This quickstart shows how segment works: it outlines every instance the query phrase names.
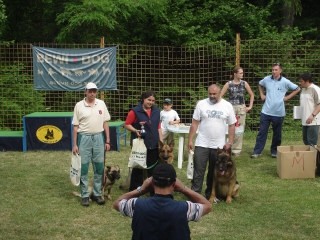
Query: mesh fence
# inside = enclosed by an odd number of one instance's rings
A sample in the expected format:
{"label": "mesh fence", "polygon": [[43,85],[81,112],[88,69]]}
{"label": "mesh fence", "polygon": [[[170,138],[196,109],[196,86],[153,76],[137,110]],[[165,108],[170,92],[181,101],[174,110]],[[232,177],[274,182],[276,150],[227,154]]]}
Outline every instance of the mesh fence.
{"label": "mesh fence", "polygon": [[[271,74],[271,65],[275,62],[281,62],[284,68],[284,75],[294,82],[298,84],[298,75],[306,71],[311,72],[317,84],[320,74],[320,43],[315,41],[271,41],[249,40],[240,42],[240,51],[236,51],[236,46],[221,41],[203,46],[186,47],[131,45],[117,45],[117,80],[118,90],[100,92],[98,97],[105,100],[113,120],[124,120],[129,109],[137,103],[142,92],[151,89],[157,93],[156,101],[161,109],[161,100],[167,97],[172,99],[174,104],[173,108],[178,112],[182,122],[190,124],[194,107],[198,100],[207,97],[207,86],[213,83],[223,84],[230,79],[236,58],[240,60],[240,64],[244,69],[244,78],[251,86],[256,96],[253,110],[248,115],[246,128],[257,131],[262,101],[261,103],[258,93],[258,81],[267,75]],[[74,104],[84,97],[84,91],[75,92],[37,91],[33,89],[32,44],[11,44],[7,45],[1,44],[0,49],[0,130],[22,130],[22,116],[33,112],[46,111],[54,112],[73,111]],[[50,44],[38,43],[33,46],[56,48],[99,48],[101,44]],[[301,122],[292,120],[292,109],[294,105],[299,105],[299,97],[297,96],[287,103],[287,131],[296,127]],[[240,56],[236,56],[236,52],[240,52]]]}

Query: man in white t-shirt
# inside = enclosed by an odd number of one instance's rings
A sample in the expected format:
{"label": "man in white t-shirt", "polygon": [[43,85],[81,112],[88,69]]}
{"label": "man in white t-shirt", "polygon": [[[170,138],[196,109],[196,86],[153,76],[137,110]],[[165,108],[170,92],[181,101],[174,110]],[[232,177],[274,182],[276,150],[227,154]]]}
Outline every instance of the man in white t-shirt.
{"label": "man in white t-shirt", "polygon": [[320,88],[314,84],[310,73],[305,73],[300,75],[299,79],[302,90],[300,94],[300,105],[302,110],[301,114],[303,137],[303,141],[305,145],[317,145],[320,120],[319,111],[320,113]]}
{"label": "man in white t-shirt", "polygon": [[[188,146],[190,150],[194,150],[194,172],[191,189],[199,193],[201,193],[207,162],[209,162],[206,184],[205,196],[208,200],[211,194],[214,167],[218,148],[220,149],[224,148],[227,150],[231,149],[234,140],[236,117],[231,103],[221,98],[221,89],[217,84],[213,84],[208,87],[208,93],[209,97],[198,102],[194,111],[192,122],[189,133],[189,141]],[[193,139],[198,128],[198,133],[193,147]],[[228,132],[228,142],[226,142],[226,132]]]}
{"label": "man in white t-shirt", "polygon": [[163,143],[172,144],[174,144],[174,135],[173,133],[168,131],[168,125],[171,125],[180,123],[180,119],[178,113],[174,110],[172,108],[172,100],[169,98],[165,98],[163,102],[163,109],[160,113],[160,117],[162,134],[162,139]]}
{"label": "man in white t-shirt", "polygon": [[[90,82],[86,85],[85,92],[86,97],[75,105],[72,125],[73,123],[73,146],[72,150],[73,154],[80,154],[81,158],[81,176],[80,181],[81,205],[86,207],[89,206],[89,197],[100,205],[106,203],[102,195],[102,182],[104,171],[104,152],[110,150],[110,139],[108,122],[110,119],[110,115],[104,101],[97,99],[96,97],[98,89],[95,83]],[[93,186],[93,191],[91,194],[88,189],[89,177],[88,175],[90,162],[92,162],[94,175]]]}

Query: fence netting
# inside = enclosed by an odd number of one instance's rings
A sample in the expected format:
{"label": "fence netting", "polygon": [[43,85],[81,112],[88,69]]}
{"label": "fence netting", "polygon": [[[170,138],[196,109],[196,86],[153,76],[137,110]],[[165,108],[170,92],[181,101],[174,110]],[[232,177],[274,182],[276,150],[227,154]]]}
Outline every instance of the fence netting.
{"label": "fence netting", "polygon": [[[173,107],[179,114],[182,122],[187,123],[191,122],[194,106],[198,100],[207,97],[207,87],[213,83],[223,84],[231,78],[236,56],[236,46],[225,42],[216,42],[200,46],[158,46],[136,45],[117,45],[117,90],[99,92],[98,97],[105,101],[112,116],[112,120],[124,120],[129,109],[137,104],[142,92],[150,89],[156,92],[156,99],[158,106],[162,108],[162,100],[168,97],[173,100]],[[72,111],[76,102],[84,98],[84,90],[74,92],[54,91],[37,91],[33,90],[32,46],[55,48],[99,48],[101,44],[57,44],[36,43],[32,44],[0,44],[0,130],[22,130],[22,119],[24,115],[34,112],[41,112],[45,111],[56,112]],[[259,115],[262,104],[258,90],[258,81],[267,75],[271,74],[272,63],[279,62],[283,65],[285,76],[294,82],[298,84],[298,76],[304,72],[310,72],[317,85],[320,74],[320,44],[316,41],[274,41],[248,40],[240,43],[240,64],[244,69],[244,78],[251,86],[255,94],[254,107],[247,117],[246,128],[254,131],[258,129]],[[298,96],[286,103],[287,113],[285,131],[295,130],[300,125],[300,121],[292,121],[292,107],[299,104],[299,97]],[[107,47],[116,45],[104,45]]]}

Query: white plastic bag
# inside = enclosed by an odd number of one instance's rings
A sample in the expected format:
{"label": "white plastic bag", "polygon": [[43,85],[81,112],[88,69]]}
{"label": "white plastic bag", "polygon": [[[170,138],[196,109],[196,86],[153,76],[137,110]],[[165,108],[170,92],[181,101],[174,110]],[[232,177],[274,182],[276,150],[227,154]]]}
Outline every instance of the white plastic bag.
{"label": "white plastic bag", "polygon": [[189,152],[188,158],[187,173],[187,178],[189,179],[193,179],[193,174],[194,170],[193,161],[194,153],[191,149]]}
{"label": "white plastic bag", "polygon": [[133,141],[131,153],[129,159],[128,167],[131,168],[136,168],[145,169],[147,168],[146,159],[147,150],[145,144],[144,145],[144,140],[140,138],[137,138],[133,140]]}
{"label": "white plastic bag", "polygon": [[72,154],[71,160],[70,173],[70,177],[71,183],[75,186],[79,186],[80,182],[81,172],[81,156],[78,154]]}

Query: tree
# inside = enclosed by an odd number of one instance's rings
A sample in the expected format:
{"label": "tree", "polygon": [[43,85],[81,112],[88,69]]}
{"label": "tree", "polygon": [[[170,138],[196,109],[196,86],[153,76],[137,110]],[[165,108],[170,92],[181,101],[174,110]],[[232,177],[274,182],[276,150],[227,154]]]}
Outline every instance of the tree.
{"label": "tree", "polygon": [[6,7],[8,19],[6,27],[4,33],[4,38],[9,41],[13,40],[17,42],[53,42],[59,30],[55,21],[56,15],[63,11],[64,3],[69,2],[74,0],[28,0],[29,1],[21,0],[3,0]]}
{"label": "tree", "polygon": [[0,36],[2,36],[4,28],[5,28],[6,21],[7,19],[5,11],[5,5],[4,5],[2,0],[0,0]]}
{"label": "tree", "polygon": [[125,43],[141,43],[146,41],[153,36],[154,27],[157,27],[158,20],[156,19],[163,17],[163,13],[167,0],[142,0],[138,1],[126,0],[84,0],[80,2],[71,2],[67,4],[63,13],[57,15],[57,23],[61,28],[61,29],[56,39],[60,42],[97,42],[100,36],[105,36],[108,42]]}
{"label": "tree", "polygon": [[298,14],[301,15],[302,9],[302,7],[301,0],[283,0],[283,6],[282,10],[283,16],[282,26],[285,27],[292,27],[294,23],[294,16]]}

